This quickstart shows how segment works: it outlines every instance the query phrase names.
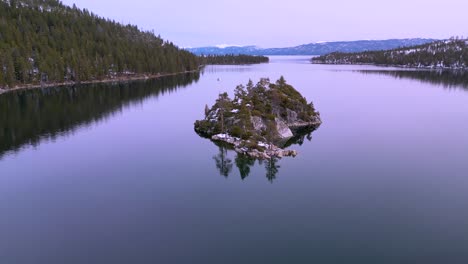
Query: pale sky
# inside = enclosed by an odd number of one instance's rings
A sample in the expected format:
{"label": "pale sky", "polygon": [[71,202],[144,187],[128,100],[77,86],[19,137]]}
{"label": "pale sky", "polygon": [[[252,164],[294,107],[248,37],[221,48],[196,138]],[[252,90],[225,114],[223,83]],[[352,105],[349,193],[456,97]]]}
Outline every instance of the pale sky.
{"label": "pale sky", "polygon": [[452,36],[468,36],[468,0],[323,0],[319,1],[305,0],[268,1],[264,0],[152,0],[61,0],[65,4],[70,5],[74,3],[80,8],[85,8],[101,16],[113,19],[119,22],[133,24],[145,30],[151,30],[181,47],[189,47],[212,46],[222,44],[247,45],[256,45],[264,48],[293,46],[321,41],[403,38],[423,37],[428,38],[448,38]]}

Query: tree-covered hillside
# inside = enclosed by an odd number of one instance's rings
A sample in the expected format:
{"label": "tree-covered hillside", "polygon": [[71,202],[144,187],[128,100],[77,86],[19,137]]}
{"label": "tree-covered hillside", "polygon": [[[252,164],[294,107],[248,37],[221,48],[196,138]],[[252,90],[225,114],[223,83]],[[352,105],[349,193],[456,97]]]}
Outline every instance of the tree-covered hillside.
{"label": "tree-covered hillside", "polygon": [[71,7],[63,5],[59,0],[0,0],[0,88],[10,88],[27,84],[52,83],[67,81],[75,82],[114,78],[121,76],[183,72],[198,69],[198,58],[187,51],[181,50],[173,44],[160,38],[153,33],[140,31],[136,26],[124,25],[98,16],[85,9],[81,10],[75,6]]}
{"label": "tree-covered hillside", "polygon": [[338,64],[365,64],[386,65],[410,67],[425,68],[440,68],[463,69],[468,68],[468,40],[455,38],[443,41],[439,41],[428,44],[385,51],[371,51],[356,53],[332,53],[311,59],[313,63]]}

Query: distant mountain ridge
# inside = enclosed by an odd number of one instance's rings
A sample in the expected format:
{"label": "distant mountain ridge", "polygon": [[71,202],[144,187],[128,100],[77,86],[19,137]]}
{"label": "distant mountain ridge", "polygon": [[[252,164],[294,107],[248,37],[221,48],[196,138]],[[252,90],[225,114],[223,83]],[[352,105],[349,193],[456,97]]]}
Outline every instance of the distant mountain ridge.
{"label": "distant mountain ridge", "polygon": [[198,55],[218,55],[235,54],[258,55],[322,55],[334,52],[357,52],[396,49],[394,48],[420,45],[436,41],[436,39],[414,38],[409,39],[399,39],[377,40],[368,40],[346,41],[313,43],[301,45],[293,47],[277,48],[261,48],[254,46],[238,46],[216,47],[214,46],[210,47],[188,48],[187,50]]}

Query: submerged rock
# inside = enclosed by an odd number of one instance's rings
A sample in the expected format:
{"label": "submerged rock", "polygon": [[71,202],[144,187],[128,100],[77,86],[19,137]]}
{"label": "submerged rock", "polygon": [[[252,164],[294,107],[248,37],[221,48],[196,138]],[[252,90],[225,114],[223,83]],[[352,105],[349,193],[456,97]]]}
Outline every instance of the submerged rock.
{"label": "submerged rock", "polygon": [[260,159],[267,159],[273,157],[296,156],[297,152],[293,150],[283,150],[278,146],[283,146],[290,140],[296,137],[303,131],[313,131],[321,125],[320,113],[316,112],[312,103],[308,103],[304,97],[281,77],[276,83],[270,83],[268,79],[262,79],[254,86],[251,80],[246,86],[240,85],[235,88],[235,97],[232,101],[226,93],[220,94],[214,105],[210,108],[206,107],[205,112],[205,119],[195,121],[195,131],[202,136],[218,141],[223,141],[233,146],[236,152]]}

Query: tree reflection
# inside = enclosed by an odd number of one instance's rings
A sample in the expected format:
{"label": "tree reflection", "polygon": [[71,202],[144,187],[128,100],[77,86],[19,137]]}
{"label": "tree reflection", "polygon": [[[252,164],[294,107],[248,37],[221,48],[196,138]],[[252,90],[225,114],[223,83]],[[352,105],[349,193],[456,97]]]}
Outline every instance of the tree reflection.
{"label": "tree reflection", "polygon": [[276,176],[278,172],[280,167],[277,163],[280,160],[277,158],[271,158],[265,161],[265,163],[266,175],[267,179],[271,182],[276,179]]}
{"label": "tree reflection", "polygon": [[0,96],[0,160],[5,152],[20,150],[24,145],[37,145],[46,140],[70,134],[78,128],[102,121],[120,111],[125,106],[132,104],[138,104],[150,97],[158,97],[164,94],[173,92],[196,81],[200,78],[200,73],[191,73],[150,80],[111,84],[113,83],[101,84],[78,85],[67,87],[54,87],[30,90],[23,90],[7,93]]}
{"label": "tree reflection", "polygon": [[219,145],[219,153],[212,158],[215,160],[216,166],[222,176],[227,177],[228,177],[233,168],[232,160],[227,157],[227,149],[225,146]]}
{"label": "tree reflection", "polygon": [[[257,160],[259,165],[264,167],[268,181],[273,182],[277,176],[281,167],[279,163],[281,159],[276,157],[264,160],[258,159],[258,160],[248,156],[237,153],[234,162],[239,171],[240,176],[243,181],[246,178],[251,174],[251,170]],[[213,141],[219,147],[219,153],[212,158],[215,160],[216,167],[220,174],[227,178],[232,171],[233,163],[231,159],[228,158],[228,151],[235,151],[229,144]],[[302,145],[306,140],[311,142],[314,128],[306,128],[295,132],[296,136],[284,143],[281,147],[285,148],[295,144]]]}
{"label": "tree reflection", "polygon": [[[233,168],[234,162],[237,168],[238,168],[241,179],[243,180],[249,176],[252,168],[257,160],[246,155],[238,154],[237,153],[236,157],[233,164],[233,162],[228,156],[228,151],[233,151],[228,145],[221,143],[217,142],[216,144],[218,147],[218,154],[212,157],[215,162],[215,165],[219,174],[227,178],[231,173]],[[264,160],[258,160],[258,164],[264,167],[268,181],[273,182],[276,178],[279,171],[281,167],[279,164],[280,158],[271,158]]]}
{"label": "tree reflection", "polygon": [[365,74],[375,74],[391,76],[398,79],[408,79],[417,80],[424,83],[429,83],[437,85],[441,85],[445,88],[450,89],[462,89],[468,91],[468,72],[463,70],[427,70],[421,69],[423,70],[359,70],[358,72]]}
{"label": "tree reflection", "polygon": [[240,175],[242,180],[249,176],[251,168],[255,163],[255,159],[249,157],[245,155],[239,154],[236,157],[235,161],[236,165],[239,170]]}

